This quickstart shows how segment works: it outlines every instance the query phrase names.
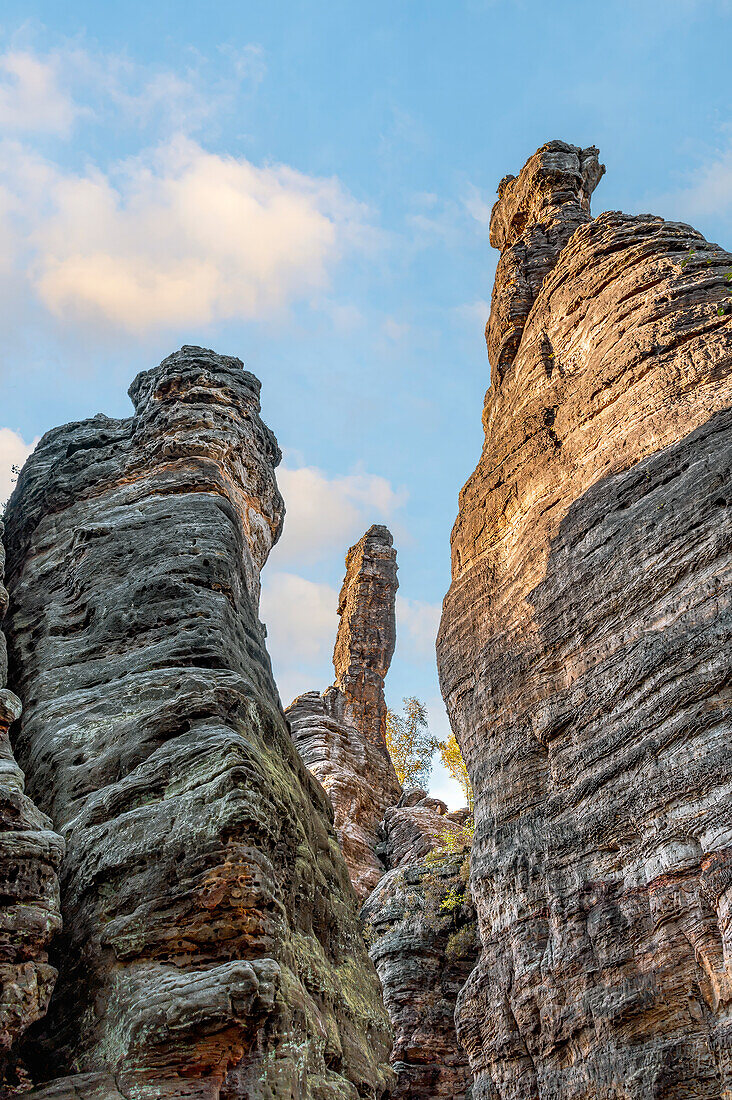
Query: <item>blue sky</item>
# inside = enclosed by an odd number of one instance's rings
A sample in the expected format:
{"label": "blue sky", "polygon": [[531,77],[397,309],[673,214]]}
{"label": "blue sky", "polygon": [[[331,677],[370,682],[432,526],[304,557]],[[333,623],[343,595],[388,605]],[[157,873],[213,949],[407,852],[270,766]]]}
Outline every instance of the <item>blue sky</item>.
{"label": "blue sky", "polygon": [[[434,635],[449,576],[449,537],[460,487],[476,463],[482,442],[480,416],[490,373],[483,340],[496,258],[488,243],[488,221],[497,183],[551,137],[598,147],[608,170],[595,195],[594,208],[656,213],[692,223],[722,245],[732,245],[732,130],[728,82],[732,13],[730,0],[608,0],[604,4],[494,0],[228,3],[38,3],[4,0],[0,30],[0,273],[2,412],[0,416],[0,499],[8,494],[9,468],[49,426],[94,414],[127,415],[126,388],[134,375],[186,342],[240,356],[263,382],[263,412],[285,452],[281,481],[289,512],[285,535],[264,572],[263,613],[282,697],[330,683],[336,600],[346,548],[373,522],[387,522],[395,533],[400,565],[399,644],[387,685],[391,704],[412,693],[427,701],[436,733],[447,733],[434,667]],[[459,799],[436,768],[433,788],[454,805]]]}

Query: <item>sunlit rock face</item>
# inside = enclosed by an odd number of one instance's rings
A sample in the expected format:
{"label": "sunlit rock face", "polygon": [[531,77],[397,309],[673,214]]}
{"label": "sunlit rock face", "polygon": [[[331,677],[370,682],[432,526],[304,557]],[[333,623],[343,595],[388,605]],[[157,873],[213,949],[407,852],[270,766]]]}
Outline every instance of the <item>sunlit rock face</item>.
{"label": "sunlit rock face", "polygon": [[[24,776],[13,755],[9,738],[9,727],[19,719],[22,709],[19,698],[7,689],[7,661],[4,635],[0,631],[0,1095],[13,1095],[28,1083],[28,1076],[18,1057],[18,1042],[30,1025],[42,1017],[46,1011],[57,974],[55,967],[48,963],[48,944],[61,925],[58,870],[63,854],[63,840],[52,828],[51,822],[25,794]],[[4,527],[0,520],[0,621],[7,610],[8,596],[3,583],[5,555],[2,539]]]}
{"label": "sunlit rock face", "polygon": [[463,1100],[469,1093],[472,1076],[465,1051],[457,1039],[454,1020],[456,999],[478,958],[478,942],[475,912],[466,886],[470,833],[465,827],[470,816],[467,810],[448,813],[445,803],[413,788],[385,815],[383,857],[389,869],[362,908],[361,916],[370,954],[377,967],[395,1034],[391,1063],[398,1075],[393,1100]]}
{"label": "sunlit rock face", "polygon": [[333,805],[335,825],[356,894],[362,902],[374,888],[386,869],[377,853],[382,820],[387,809],[398,802],[401,790],[385,741],[386,707],[383,684],[393,655],[396,640],[395,601],[398,584],[396,558],[392,536],[386,527],[374,524],[347,553],[345,576],[339,599],[339,625],[334,652],[335,683],[323,693],[312,691],[299,696],[285,712],[294,741],[305,764],[321,783]]}
{"label": "sunlit rock face", "polygon": [[235,359],[187,346],[135,380],[130,391],[136,413],[123,421],[102,416],[56,429],[42,439],[19,479],[7,516],[11,681],[26,703],[15,746],[32,796],[67,841],[62,877],[63,932],[51,957],[60,973],[47,1015],[25,1046],[26,1059],[41,1098],[257,1100],[380,1099],[389,1083],[389,1026],[356,920],[355,902],[325,796],[298,758],[283,718],[258,617],[259,572],[282,528],[283,508],[274,473],[280,450],[259,414],[259,382]]}
{"label": "sunlit rock face", "polygon": [[[474,1100],[648,1100],[652,1098],[719,1100],[732,1096],[732,817],[730,547],[732,543],[732,318],[724,306],[723,281],[732,256],[686,225],[610,211],[591,221],[588,196],[600,173],[595,151],[552,142],[529,160],[517,179],[503,184],[492,216],[491,239],[502,249],[488,330],[493,375],[484,410],[485,444],[478,466],[462,491],[452,542],[452,578],[437,644],[443,694],[475,788],[477,818],[471,877],[484,951],[457,1004],[458,1029],[476,1076]],[[556,235],[561,248],[535,261],[534,249]],[[546,179],[560,184],[546,202]]]}

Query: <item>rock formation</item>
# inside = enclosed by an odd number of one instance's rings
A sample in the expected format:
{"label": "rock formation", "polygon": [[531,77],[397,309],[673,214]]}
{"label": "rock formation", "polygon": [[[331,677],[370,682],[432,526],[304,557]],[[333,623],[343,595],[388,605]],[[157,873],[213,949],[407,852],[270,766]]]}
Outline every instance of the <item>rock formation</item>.
{"label": "rock formation", "polygon": [[[397,1100],[447,1100],[464,1097],[471,1078],[466,1056],[458,1044],[453,1017],[457,994],[476,960],[475,923],[468,901],[443,912],[439,904],[456,885],[465,857],[465,813],[447,814],[445,803],[414,790],[402,793],[385,742],[384,680],[395,648],[396,555],[387,528],[373,525],[346,556],[346,574],[339,601],[340,622],[334,652],[335,684],[324,693],[312,692],[299,696],[285,712],[300,755],[331,798],[338,835],[358,898],[364,902],[361,917],[383,987],[385,1003],[396,1035],[391,1057],[398,1081],[391,1095]],[[453,851],[432,866],[424,858],[445,844],[447,837],[453,837]]]}
{"label": "rock formation", "polygon": [[458,1028],[475,1073],[474,1100],[648,1100],[652,1097],[718,1100],[732,1096],[732,761],[730,712],[732,484],[732,318],[720,304],[732,257],[687,225],[611,212],[589,219],[589,195],[601,172],[595,152],[552,141],[529,160],[517,179],[502,185],[491,222],[491,239],[502,249],[488,330],[493,375],[484,410],[485,445],[477,468],[463,489],[452,539],[452,578],[438,638],[438,660],[444,697],[476,791],[476,829],[471,875],[483,946],[482,957],[457,1003]]}
{"label": "rock formation", "polygon": [[282,526],[283,508],[273,472],[280,457],[276,441],[259,417],[259,383],[237,360],[187,346],[132,382],[133,417],[118,421],[102,415],[48,432],[23,470],[7,512],[10,672],[26,706],[15,746],[32,795],[67,841],[62,878],[63,932],[54,955],[60,974],[48,1013],[24,1049],[35,1080],[54,1081],[33,1094],[39,1098],[250,1100],[352,1100],[381,1097],[390,1082],[388,1023],[355,917],[355,901],[331,823],[329,803],[296,754],[284,722],[258,617],[259,573]]}
{"label": "rock formation", "polygon": [[391,1059],[398,1078],[392,1100],[461,1100],[467,1096],[472,1079],[467,1057],[457,1040],[454,1021],[456,998],[478,958],[478,940],[474,909],[465,888],[470,835],[465,827],[468,811],[448,814],[445,804],[420,790],[410,790],[386,814],[384,824],[384,857],[389,869],[363,906],[361,915],[371,956],[379,971],[386,1006],[396,1034]]}
{"label": "rock formation", "polygon": [[396,555],[391,534],[385,526],[373,525],[347,553],[345,578],[340,594],[338,612],[340,619],[334,651],[335,684],[322,694],[313,691],[299,696],[286,711],[293,739],[304,762],[328,794],[333,806],[337,833],[357,895],[362,902],[374,888],[386,869],[376,853],[382,819],[387,808],[396,804],[402,792],[385,741],[386,708],[383,683],[395,648]]}
{"label": "rock formation", "polygon": [[[20,700],[7,689],[7,661],[4,634],[0,633],[0,1095],[11,1095],[27,1081],[25,1071],[16,1061],[14,1048],[26,1029],[45,1014],[57,974],[56,970],[48,961],[48,944],[61,925],[58,870],[63,854],[63,840],[52,829],[51,823],[24,792],[24,775],[13,757],[9,737],[9,726],[18,720],[22,710]],[[4,570],[3,525],[0,521],[0,620],[7,610],[8,598],[3,582]]]}

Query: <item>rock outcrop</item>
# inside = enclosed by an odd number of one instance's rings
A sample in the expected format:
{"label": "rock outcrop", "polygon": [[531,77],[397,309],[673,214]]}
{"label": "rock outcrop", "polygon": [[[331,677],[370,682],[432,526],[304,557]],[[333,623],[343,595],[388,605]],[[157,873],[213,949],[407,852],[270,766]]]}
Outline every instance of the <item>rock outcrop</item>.
{"label": "rock outcrop", "polygon": [[479,946],[475,915],[466,885],[470,835],[467,810],[449,814],[444,803],[419,790],[406,791],[398,806],[388,809],[384,823],[384,857],[389,869],[363,906],[361,915],[371,956],[377,967],[395,1036],[391,1062],[397,1074],[397,1084],[392,1094],[394,1100],[460,1100],[468,1095],[472,1079],[467,1057],[456,1037],[454,1015],[457,997],[477,960]]}
{"label": "rock outcrop", "polygon": [[[63,840],[52,828],[51,821],[41,813],[24,791],[24,776],[13,756],[9,738],[9,727],[21,717],[21,702],[7,687],[7,661],[4,635],[0,631],[0,1095],[12,1095],[27,1083],[27,1075],[15,1056],[18,1041],[29,1027],[45,1014],[57,974],[56,970],[48,961],[48,944],[61,925],[58,871],[63,854]],[[3,525],[0,521],[0,621],[6,612],[8,599],[3,583],[5,556],[2,543]]]}
{"label": "rock outcrop", "polygon": [[15,747],[33,797],[66,840],[61,893],[65,927],[53,955],[60,973],[47,1015],[24,1048],[28,1066],[42,1086],[32,1095],[42,1098],[249,1100],[352,1100],[381,1097],[390,1082],[388,1021],[356,921],[355,902],[323,792],[301,763],[283,719],[258,616],[259,572],[282,527],[283,509],[273,470],[280,458],[275,438],[259,417],[259,382],[235,359],[187,346],[132,382],[133,417],[118,421],[102,415],[53,430],[43,438],[22,473],[7,512],[10,672],[26,706]]}
{"label": "rock outcrop", "polygon": [[[396,556],[388,529],[374,525],[347,553],[345,578],[339,601],[340,623],[334,651],[335,684],[323,693],[312,692],[299,696],[286,712],[293,739],[305,763],[322,784],[333,804],[336,828],[356,892],[363,903],[361,917],[370,954],[376,964],[395,1038],[391,1059],[398,1081],[391,1095],[398,1100],[450,1100],[465,1097],[471,1078],[466,1056],[458,1044],[454,1022],[455,1000],[476,959],[475,918],[460,881],[468,844],[465,823],[467,811],[449,815],[444,803],[417,789],[402,793],[386,746],[384,681],[395,647]],[[430,865],[424,859],[451,840],[451,851]],[[443,911],[441,902],[460,888],[460,901]]]}
{"label": "rock outcrop", "polygon": [[385,741],[386,706],[384,696],[384,680],[392,658],[396,641],[395,602],[397,587],[396,554],[390,532],[385,526],[373,525],[347,553],[345,578],[340,594],[338,612],[340,619],[334,652],[335,683],[323,693],[311,692],[299,696],[285,712],[293,739],[304,762],[328,794],[333,806],[337,833],[357,895],[362,902],[374,888],[386,869],[376,853],[380,838],[379,832],[386,809],[399,801],[401,790]]}
{"label": "rock outcrop", "polygon": [[437,643],[443,694],[475,788],[476,826],[471,878],[483,946],[482,957],[460,997],[456,1019],[476,1077],[474,1100],[648,1100],[652,1097],[718,1100],[732,1096],[732,814],[730,549],[732,542],[732,319],[720,304],[732,257],[687,225],[611,212],[589,220],[589,193],[600,172],[595,152],[552,142],[531,158],[517,179],[503,185],[492,216],[491,237],[503,250],[488,330],[493,379],[484,410],[485,443],[479,465],[464,487],[452,540],[452,578]]}

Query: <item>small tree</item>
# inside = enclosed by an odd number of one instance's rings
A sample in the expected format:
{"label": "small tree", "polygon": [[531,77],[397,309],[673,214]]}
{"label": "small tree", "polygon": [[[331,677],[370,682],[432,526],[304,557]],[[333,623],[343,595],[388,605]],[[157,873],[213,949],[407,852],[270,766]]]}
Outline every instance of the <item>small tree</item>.
{"label": "small tree", "polygon": [[465,795],[469,809],[473,810],[474,801],[472,784],[461,751],[454,734],[451,732],[447,740],[438,744],[440,754],[443,764],[453,779],[459,783]]}
{"label": "small tree", "polygon": [[437,741],[429,734],[427,711],[421,701],[415,697],[403,698],[403,711],[401,715],[391,710],[387,710],[385,735],[388,749],[400,784],[404,787],[423,787],[427,785],[431,770],[432,754],[438,746]]}

